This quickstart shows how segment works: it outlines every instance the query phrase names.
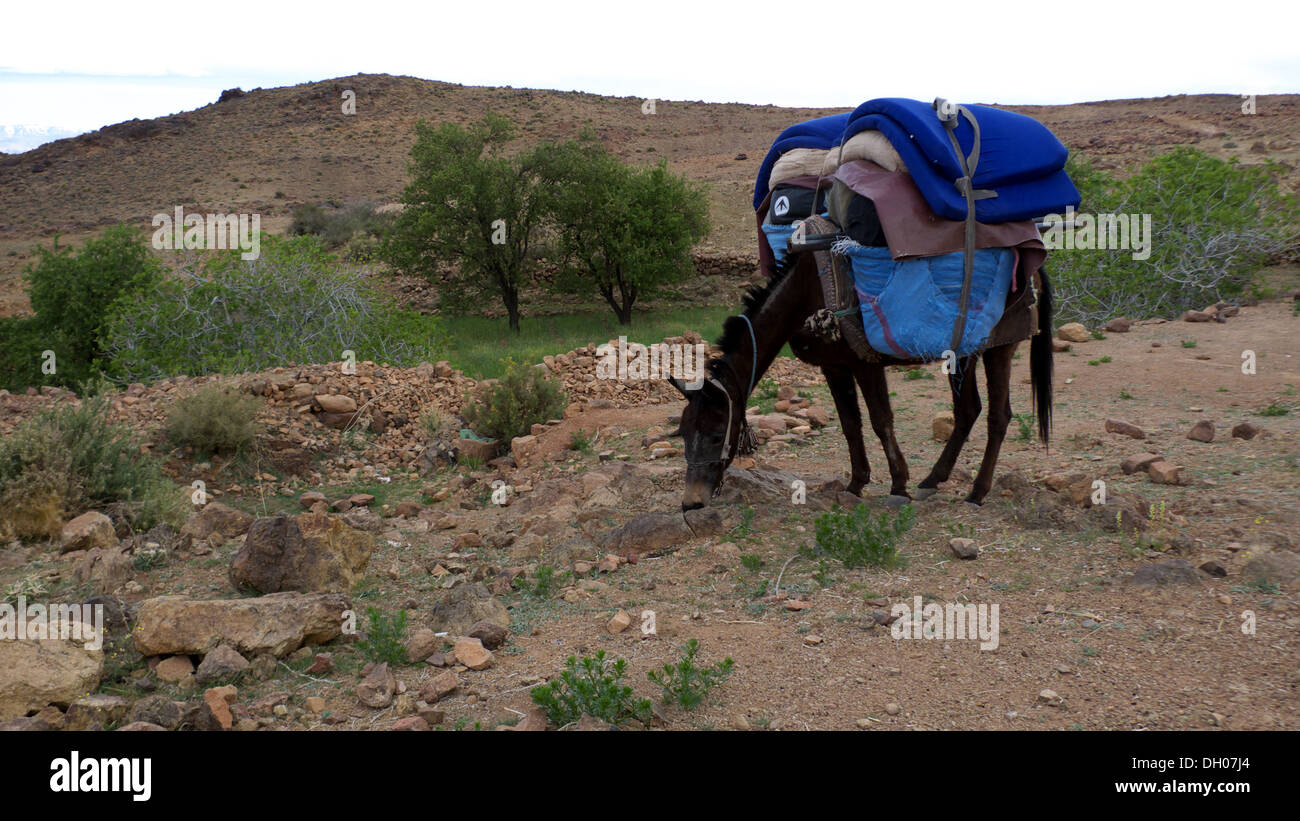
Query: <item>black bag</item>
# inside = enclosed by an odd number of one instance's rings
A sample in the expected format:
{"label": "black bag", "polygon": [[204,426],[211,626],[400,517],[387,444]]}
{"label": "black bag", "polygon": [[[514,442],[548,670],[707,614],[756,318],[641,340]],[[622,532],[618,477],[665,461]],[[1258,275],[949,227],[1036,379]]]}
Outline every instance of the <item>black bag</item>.
{"label": "black bag", "polygon": [[850,200],[844,216],[843,233],[861,245],[871,247],[887,247],[885,235],[874,202],[868,198],[854,194]]}
{"label": "black bag", "polygon": [[780,184],[772,189],[769,210],[771,223],[781,225],[788,224],[813,215],[815,208],[819,212],[825,208],[825,190],[815,191],[810,188],[786,184]]}

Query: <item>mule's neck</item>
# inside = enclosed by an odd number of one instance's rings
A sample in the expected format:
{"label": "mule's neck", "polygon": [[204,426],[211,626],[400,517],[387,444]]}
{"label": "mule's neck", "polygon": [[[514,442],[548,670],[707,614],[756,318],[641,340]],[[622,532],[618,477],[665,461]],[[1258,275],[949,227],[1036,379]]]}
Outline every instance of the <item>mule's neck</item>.
{"label": "mule's neck", "polygon": [[[734,352],[727,355],[728,362],[737,376],[740,391],[745,391],[751,384],[755,387],[781,350],[802,325],[805,319],[817,307],[809,305],[807,264],[812,260],[811,254],[805,254],[796,264],[794,268],[772,291],[759,309],[749,317],[754,332],[752,340],[743,319],[736,320],[742,324],[738,335],[741,341]],[[811,281],[816,282],[815,269]],[[757,344],[757,354],[754,348],[755,340]]]}

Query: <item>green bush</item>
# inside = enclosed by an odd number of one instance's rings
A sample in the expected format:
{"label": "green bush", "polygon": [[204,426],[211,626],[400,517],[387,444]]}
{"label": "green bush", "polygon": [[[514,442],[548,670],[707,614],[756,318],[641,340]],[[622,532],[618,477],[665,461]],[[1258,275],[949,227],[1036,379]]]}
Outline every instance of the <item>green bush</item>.
{"label": "green bush", "polygon": [[635,698],[632,688],[622,683],[626,670],[626,660],[607,661],[605,651],[601,650],[593,657],[584,657],[580,661],[572,656],[568,657],[565,670],[555,679],[530,691],[532,700],[546,711],[548,719],[553,725],[561,727],[577,721],[586,714],[616,726],[630,719],[647,722],[651,713],[650,700]]}
{"label": "green bush", "polygon": [[394,215],[377,213],[373,204],[368,202],[361,202],[342,207],[327,204],[323,205],[311,204],[300,206],[294,210],[293,219],[288,232],[292,235],[313,235],[319,237],[329,248],[337,248],[361,237],[374,237],[382,235],[394,221]]}
{"label": "green bush", "polygon": [[52,504],[60,514],[78,514],[88,509],[100,509],[125,519],[134,530],[146,530],[160,523],[182,525],[188,512],[181,490],[164,475],[157,460],[142,454],[140,444],[128,428],[108,421],[109,396],[100,386],[78,404],[63,404],[42,412],[21,424],[0,446],[0,508],[9,511],[40,502]]}
{"label": "green bush", "polygon": [[566,398],[558,382],[547,377],[541,368],[506,361],[506,373],[498,380],[486,382],[461,411],[473,430],[480,435],[497,440],[503,446],[508,446],[511,439],[528,434],[531,426],[560,416],[566,404]]}
{"label": "green bush", "polygon": [[866,503],[857,505],[847,513],[838,507],[817,517],[815,521],[816,548],[804,548],[803,553],[810,558],[819,558],[824,555],[839,560],[848,568],[871,566],[895,567],[902,561],[897,553],[897,544],[915,522],[915,513],[911,505],[905,505],[894,516],[885,511],[874,517]]}
{"label": "green bush", "polygon": [[[101,236],[89,240],[77,251],[59,244],[57,236],[52,248],[36,247],[37,259],[24,271],[33,317],[0,320],[0,379],[5,387],[16,392],[30,385],[49,384],[73,386],[100,373],[108,359],[102,343],[106,326],[118,309],[155,290],[162,281],[162,266],[150,251],[144,234],[124,224],[107,229]],[[40,353],[46,350],[55,352],[53,373],[42,373]]]}
{"label": "green bush", "polygon": [[1240,295],[1253,285],[1260,267],[1295,250],[1300,213],[1295,196],[1282,193],[1278,186],[1279,168],[1273,164],[1246,166],[1218,159],[1188,146],[1153,158],[1128,179],[1120,180],[1091,166],[1083,156],[1072,156],[1067,169],[1082,194],[1081,214],[1146,214],[1151,216],[1151,251],[1148,259],[1133,259],[1133,250],[1056,250],[1048,262],[1061,320],[1093,324],[1117,317],[1171,316]]}
{"label": "green bush", "polygon": [[40,318],[33,316],[0,318],[0,386],[14,393],[22,392],[29,386],[59,383],[58,375],[42,373],[43,351],[55,351],[55,367],[61,364],[83,374],[87,368],[78,368],[70,361],[64,361],[57,353],[68,348],[62,334],[47,327]]}
{"label": "green bush", "polygon": [[247,394],[238,392],[230,386],[209,383],[194,393],[176,400],[169,411],[166,422],[166,433],[173,444],[189,448],[196,454],[204,457],[215,454],[234,456],[244,453],[256,441],[257,429],[256,419],[262,402]]}
{"label": "green bush", "polygon": [[728,656],[720,662],[708,667],[697,667],[694,662],[698,649],[698,639],[690,638],[683,650],[683,657],[678,663],[664,665],[661,671],[650,671],[648,679],[663,689],[663,704],[675,703],[684,710],[692,710],[702,703],[708,691],[728,678],[734,666],[734,661]]}
{"label": "green bush", "polygon": [[368,627],[364,638],[355,645],[363,657],[372,662],[386,662],[395,667],[407,663],[405,641],[408,619],[406,610],[399,610],[395,616],[388,616],[376,607],[367,608]]}
{"label": "green bush", "polygon": [[361,274],[341,267],[315,237],[280,238],[263,234],[259,259],[244,261],[236,250],[209,257],[206,263],[163,285],[152,298],[139,300],[121,310],[108,328],[106,348],[112,358],[112,375],[125,381],[152,381],[178,374],[239,373],[283,365],[340,361],[345,350],[354,351],[357,359],[408,365],[437,360],[446,342],[436,319],[395,311],[390,301]]}

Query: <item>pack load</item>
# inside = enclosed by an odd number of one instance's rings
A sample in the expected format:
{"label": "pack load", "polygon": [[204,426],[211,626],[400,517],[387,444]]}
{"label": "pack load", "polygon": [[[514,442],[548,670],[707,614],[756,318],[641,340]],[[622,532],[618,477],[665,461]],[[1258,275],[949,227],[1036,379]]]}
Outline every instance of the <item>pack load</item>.
{"label": "pack load", "polygon": [[[796,124],[783,131],[765,157],[754,188],[761,263],[769,275],[791,249],[814,251],[827,308],[808,319],[809,328],[845,340],[864,358],[937,359],[950,350],[963,358],[992,345],[1024,339],[1034,332],[1035,276],[1047,254],[1034,220],[1079,204],[1079,195],[1064,169],[1067,150],[1048,129],[1030,117],[987,107],[886,98],[866,102],[853,111]],[[822,162],[815,175],[809,173],[819,156]]]}

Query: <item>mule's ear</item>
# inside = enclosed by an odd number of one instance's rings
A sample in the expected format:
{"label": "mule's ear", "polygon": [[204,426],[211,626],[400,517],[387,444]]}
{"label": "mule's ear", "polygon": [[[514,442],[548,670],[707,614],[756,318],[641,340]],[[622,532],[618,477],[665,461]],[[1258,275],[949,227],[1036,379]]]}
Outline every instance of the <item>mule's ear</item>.
{"label": "mule's ear", "polygon": [[690,395],[685,382],[675,377],[668,377],[667,381],[682,394],[685,398],[689,399]]}

